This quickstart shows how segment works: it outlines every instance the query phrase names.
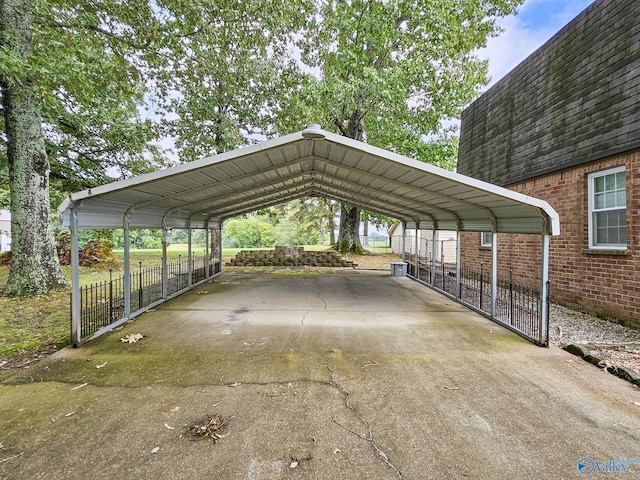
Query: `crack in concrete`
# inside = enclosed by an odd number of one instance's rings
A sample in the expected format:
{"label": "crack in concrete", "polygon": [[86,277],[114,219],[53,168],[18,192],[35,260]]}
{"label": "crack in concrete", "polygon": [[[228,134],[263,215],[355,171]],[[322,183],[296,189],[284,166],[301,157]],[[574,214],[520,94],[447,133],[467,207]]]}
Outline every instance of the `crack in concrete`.
{"label": "crack in concrete", "polygon": [[300,326],[298,335],[295,341],[296,345],[300,346],[301,348],[300,341],[301,338],[304,333],[305,321],[307,316],[310,312],[310,310],[307,310],[302,317],[300,322]]}
{"label": "crack in concrete", "polygon": [[318,292],[317,296],[320,301],[324,304],[324,310],[326,310],[328,304],[327,303],[321,295],[321,294],[322,293]]}
{"label": "crack in concrete", "polygon": [[324,364],[330,372],[330,379],[329,384],[340,392],[344,397],[344,403],[348,410],[352,412],[365,427],[367,430],[367,436],[360,435],[347,429],[347,430],[371,444],[374,451],[383,461],[387,466],[394,470],[398,478],[402,480],[404,477],[400,471],[389,459],[388,455],[379,447],[374,438],[372,426],[349,401],[349,392],[345,390],[343,386],[336,381],[336,371],[328,362],[324,361]]}

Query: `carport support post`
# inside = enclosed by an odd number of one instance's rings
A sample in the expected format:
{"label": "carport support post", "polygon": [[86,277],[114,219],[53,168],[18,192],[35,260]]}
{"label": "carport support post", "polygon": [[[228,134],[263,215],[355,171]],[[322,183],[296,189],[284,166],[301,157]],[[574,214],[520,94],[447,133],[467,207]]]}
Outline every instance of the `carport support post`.
{"label": "carport support post", "polygon": [[203,262],[204,277],[207,278],[210,276],[210,270],[209,266],[210,260],[209,247],[210,249],[209,243],[210,231],[208,225],[208,220],[205,229],[205,258],[203,259],[204,263]]}
{"label": "carport support post", "polygon": [[406,222],[402,222],[402,261],[405,262],[406,260]]}
{"label": "carport support post", "polygon": [[130,265],[130,248],[129,225],[128,221],[125,217],[124,223],[123,236],[124,264],[124,275],[123,279],[124,299],[124,317],[128,317],[131,312],[131,288]]}
{"label": "carport support post", "polygon": [[419,223],[420,222],[416,221],[415,228],[415,250],[414,254],[415,258],[415,265],[414,274],[416,279],[420,279],[419,272],[419,259],[420,261],[419,252]]}
{"label": "carport support post", "polygon": [[497,232],[494,231],[492,234],[492,248],[491,253],[492,257],[491,262],[491,317],[495,318],[496,314],[497,294],[497,249]]}
{"label": "carport support post", "polygon": [[[435,287],[436,285],[436,267],[435,263],[437,255],[438,232],[436,229],[435,224],[432,230],[432,238],[433,246],[432,244],[431,267],[431,285]],[[444,291],[444,286],[443,289]]]}
{"label": "carport support post", "polygon": [[540,305],[540,317],[539,340],[540,344],[544,346],[548,346],[548,323],[549,313],[548,308],[549,304],[547,300],[549,296],[549,258],[550,236],[547,234],[543,234],[541,240],[541,272]]}
{"label": "carport support post", "polygon": [[167,257],[167,250],[168,244],[166,236],[167,236],[166,229],[163,229],[162,234],[162,264],[161,268],[162,276],[162,298],[166,299],[168,295],[168,280]]}
{"label": "carport support post", "polygon": [[77,222],[77,213],[72,209],[70,219],[71,252],[72,282],[71,305],[71,342],[74,348],[78,346],[81,337],[80,306],[79,262],[79,252]]}
{"label": "carport support post", "polygon": [[192,230],[191,225],[189,222],[188,235],[188,264],[187,268],[188,280],[188,287],[191,287],[193,283],[192,278],[193,273],[192,268]]}
{"label": "carport support post", "polygon": [[457,231],[456,258],[456,299],[461,300],[461,245],[462,235],[460,230]]}

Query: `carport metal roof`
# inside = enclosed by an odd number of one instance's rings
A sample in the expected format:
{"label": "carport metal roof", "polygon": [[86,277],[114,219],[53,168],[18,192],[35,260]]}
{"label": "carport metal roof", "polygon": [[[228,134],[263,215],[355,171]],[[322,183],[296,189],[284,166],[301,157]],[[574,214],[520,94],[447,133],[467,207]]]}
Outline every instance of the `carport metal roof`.
{"label": "carport metal roof", "polygon": [[410,158],[322,130],[316,125],[310,125],[307,129],[279,138],[152,173],[71,194],[58,208],[60,226],[70,228],[72,212],[78,229],[105,228],[203,228],[220,224],[227,218],[304,197],[326,197],[403,220],[409,227],[432,228],[441,230],[482,231],[559,235],[559,216],[547,202],[414,160]]}

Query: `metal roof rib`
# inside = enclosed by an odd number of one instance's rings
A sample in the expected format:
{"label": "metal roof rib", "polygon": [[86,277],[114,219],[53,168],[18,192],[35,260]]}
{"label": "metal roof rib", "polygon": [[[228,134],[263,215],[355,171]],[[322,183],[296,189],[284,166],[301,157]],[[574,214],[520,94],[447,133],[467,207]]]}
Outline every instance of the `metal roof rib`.
{"label": "metal roof rib", "polygon": [[58,208],[59,226],[69,228],[72,210],[78,214],[78,228],[122,228],[126,218],[131,228],[162,228],[166,226],[184,228],[190,223],[200,226],[210,219],[220,220],[306,196],[324,196],[401,219],[437,225],[442,222],[472,229],[494,225],[502,232],[559,234],[559,219],[557,213],[545,202],[354,140],[315,128],[171,168],[71,194]]}

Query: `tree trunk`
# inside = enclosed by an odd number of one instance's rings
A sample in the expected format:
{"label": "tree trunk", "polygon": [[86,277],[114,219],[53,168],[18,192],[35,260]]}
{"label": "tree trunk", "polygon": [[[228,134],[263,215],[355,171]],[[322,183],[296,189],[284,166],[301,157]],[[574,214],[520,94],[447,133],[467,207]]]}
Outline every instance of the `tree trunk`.
{"label": "tree trunk", "polygon": [[363,242],[364,246],[368,247],[369,245],[369,240],[368,238],[369,234],[368,230],[369,224],[368,220],[366,220],[362,222],[363,224]]}
{"label": "tree trunk", "polygon": [[328,203],[328,207],[330,214],[328,217],[328,219],[330,242],[328,242],[332,245],[336,245],[335,230],[334,213],[334,209],[335,203],[334,205],[333,201],[329,200]]}
{"label": "tree trunk", "polygon": [[[358,208],[341,203],[341,207],[340,224],[338,240],[334,246],[337,251],[343,254],[348,253],[362,254],[369,253],[362,247],[359,236],[360,212]],[[347,131],[343,131],[344,136],[363,142],[364,136],[362,121],[363,114],[358,109],[350,116],[346,130]]]}
{"label": "tree trunk", "polygon": [[361,254],[369,253],[362,247],[359,237],[360,211],[357,207],[349,206],[341,203],[340,226],[338,240],[334,246],[335,250],[342,254],[350,253]]}
{"label": "tree trunk", "polygon": [[[7,149],[11,202],[12,259],[9,278],[2,294],[14,296],[36,296],[46,293],[49,289],[67,286],[57,257],[50,215],[49,192],[49,175],[50,169],[41,128],[40,100],[30,78],[17,79],[1,78],[5,130],[8,138]],[[4,33],[1,46],[16,57],[27,62],[32,50],[31,24],[32,20],[32,9],[28,2],[21,0],[3,0],[0,4],[0,30]]]}

